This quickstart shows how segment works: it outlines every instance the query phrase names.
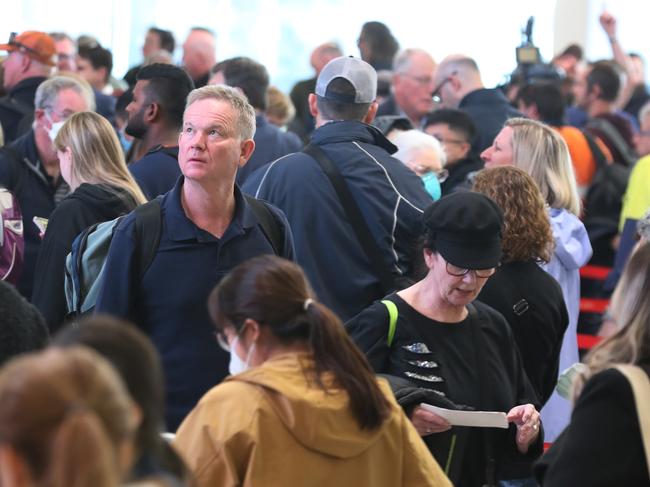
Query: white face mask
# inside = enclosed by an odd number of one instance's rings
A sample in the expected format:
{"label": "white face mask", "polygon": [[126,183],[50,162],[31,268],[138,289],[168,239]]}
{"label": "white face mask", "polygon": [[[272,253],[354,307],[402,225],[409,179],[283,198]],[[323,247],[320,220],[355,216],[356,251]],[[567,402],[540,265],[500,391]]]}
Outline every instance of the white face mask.
{"label": "white face mask", "polygon": [[48,114],[47,117],[50,121],[51,122],[51,126],[48,130],[48,135],[53,143],[55,139],[63,125],[64,125],[65,121],[61,121],[53,122]]}
{"label": "white face mask", "polygon": [[240,358],[236,351],[236,346],[239,339],[238,335],[233,341],[230,347],[230,356],[229,371],[231,375],[235,375],[244,372],[250,368],[250,359],[255,348],[255,344],[254,342],[247,354],[246,360],[245,361]]}

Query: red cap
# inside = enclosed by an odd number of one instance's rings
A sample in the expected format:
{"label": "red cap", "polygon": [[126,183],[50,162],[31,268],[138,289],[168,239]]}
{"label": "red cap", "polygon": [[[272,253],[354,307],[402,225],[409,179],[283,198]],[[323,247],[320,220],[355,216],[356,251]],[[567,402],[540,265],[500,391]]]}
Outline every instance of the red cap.
{"label": "red cap", "polygon": [[4,44],[0,44],[0,50],[12,52],[18,50],[32,58],[44,64],[52,66],[56,66],[56,48],[54,40],[50,36],[43,32],[33,31],[27,31],[18,35],[12,33],[8,43]]}

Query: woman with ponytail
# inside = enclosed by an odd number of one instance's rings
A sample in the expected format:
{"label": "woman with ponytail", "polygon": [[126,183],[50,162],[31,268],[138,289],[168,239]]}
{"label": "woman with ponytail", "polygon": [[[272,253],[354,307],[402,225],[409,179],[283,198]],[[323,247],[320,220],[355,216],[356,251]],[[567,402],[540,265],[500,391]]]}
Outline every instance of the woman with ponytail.
{"label": "woman with ponytail", "polygon": [[406,417],[395,401],[387,385],[377,381],[366,359],[350,340],[338,318],[328,308],[316,301],[303,273],[297,265],[275,256],[261,256],[239,264],[211,293],[208,303],[210,314],[216,325],[218,343],[231,353],[230,371],[233,375],[207,393],[182,424],[176,436],[175,445],[195,474],[198,486],[264,486],[277,485],[324,486],[335,485],[374,486],[446,486],[450,484]]}
{"label": "woman with ponytail", "polygon": [[128,471],[132,460],[132,436],[137,424],[131,400],[117,375],[106,361],[90,350],[79,347],[65,350],[53,349],[15,359],[7,364],[0,373],[0,485],[10,487],[115,487],[120,485],[123,473]]}

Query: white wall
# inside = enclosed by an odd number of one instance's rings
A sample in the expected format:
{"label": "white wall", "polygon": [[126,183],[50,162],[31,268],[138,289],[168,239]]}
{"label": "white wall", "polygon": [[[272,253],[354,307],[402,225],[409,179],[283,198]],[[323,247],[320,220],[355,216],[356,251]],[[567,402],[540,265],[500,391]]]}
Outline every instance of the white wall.
{"label": "white wall", "polygon": [[[114,74],[119,77],[132,65],[140,61],[140,51],[146,29],[153,25],[174,31],[178,45],[176,59],[180,61],[182,43],[190,27],[197,25],[212,28],[217,32],[217,55],[220,60],[235,55],[248,55],[264,63],[270,71],[273,82],[286,90],[298,79],[310,76],[309,53],[316,45],[329,40],[339,41],[346,54],[358,55],[356,41],[362,24],[369,20],[383,21],[389,26],[403,47],[421,47],[429,50],[437,60],[452,52],[463,52],[476,58],[487,86],[500,83],[515,66],[514,48],[521,42],[520,32],[530,14],[535,16],[534,40],[546,60],[572,40],[585,41],[588,58],[609,57],[609,47],[596,19],[603,3],[590,0],[535,1],[531,0],[432,0],[426,1],[402,0],[214,0],[105,0],[96,3],[85,0],[3,0],[0,18],[0,39],[6,39],[10,31],[37,30],[63,30],[74,36],[84,33],[92,34],[114,53]],[[644,38],[650,3],[619,0],[610,8],[620,19],[620,41],[626,49],[648,53],[648,45]]]}

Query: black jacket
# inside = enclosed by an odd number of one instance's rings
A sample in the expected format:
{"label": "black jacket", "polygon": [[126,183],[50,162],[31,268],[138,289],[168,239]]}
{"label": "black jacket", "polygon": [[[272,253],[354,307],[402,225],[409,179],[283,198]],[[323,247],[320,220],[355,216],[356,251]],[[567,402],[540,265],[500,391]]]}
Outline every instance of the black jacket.
{"label": "black jacket", "polygon": [[39,85],[48,78],[43,77],[31,77],[23,80],[16,84],[8,93],[5,97],[0,98],[0,121],[4,134],[5,145],[9,143],[30,130],[30,125],[33,119],[35,93]]}
{"label": "black jacket", "polygon": [[558,378],[559,358],[563,338],[569,319],[561,288],[555,279],[532,261],[506,263],[499,268],[496,274],[487,281],[478,297],[480,301],[499,311],[506,319],[512,331],[523,361],[523,366],[542,405],[550,398]]}
{"label": "black jacket", "polygon": [[0,149],[0,184],[13,192],[19,202],[23,217],[23,222],[25,249],[22,274],[17,286],[18,290],[29,300],[32,294],[35,266],[41,242],[40,230],[33,221],[34,217],[49,218],[57,203],[69,190],[68,185],[59,177],[56,181],[48,175],[38,157],[33,129],[8,146],[13,150]]}
{"label": "black jacket", "polygon": [[66,308],[64,288],[64,276],[65,260],[75,238],[82,230],[96,223],[111,220],[132,210],[136,206],[136,202],[125,190],[98,184],[82,184],[71,194],[63,200],[52,214],[48,226],[38,257],[32,302],[41,311],[51,331],[58,329],[62,324],[66,314]]}
{"label": "black jacket", "polygon": [[441,183],[442,196],[462,190],[471,190],[471,182],[468,181],[468,175],[481,170],[484,166],[484,162],[476,155],[471,154],[466,158],[462,159],[450,166],[445,167],[449,172],[447,179]]}
{"label": "black jacket", "polygon": [[[535,475],[541,486],[587,486],[591,487],[630,486],[648,486],[650,482],[635,403],[629,381],[618,371],[611,368],[593,376],[586,384],[576,403],[569,425],[535,466]],[[646,363],[643,367],[646,373],[650,373],[650,367]]]}

